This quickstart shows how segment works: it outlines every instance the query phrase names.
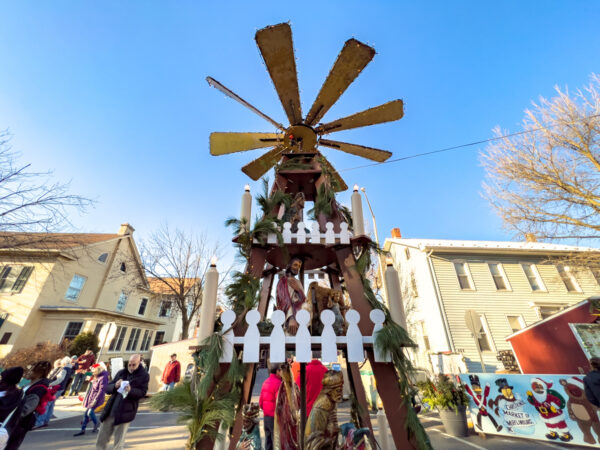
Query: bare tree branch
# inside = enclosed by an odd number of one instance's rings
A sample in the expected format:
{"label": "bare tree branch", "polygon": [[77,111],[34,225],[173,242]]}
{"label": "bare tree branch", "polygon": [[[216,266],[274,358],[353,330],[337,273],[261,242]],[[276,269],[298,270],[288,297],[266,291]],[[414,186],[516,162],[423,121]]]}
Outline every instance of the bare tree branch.
{"label": "bare tree branch", "polygon": [[[532,132],[493,141],[481,156],[481,162],[486,171],[486,180],[483,185],[485,196],[509,229],[524,234],[531,233],[541,240],[587,239],[600,237],[600,77],[592,74],[590,85],[572,94],[556,87],[557,96],[550,99],[541,98],[532,110],[526,110],[522,128]],[[505,134],[498,127],[494,132],[498,136]]]}

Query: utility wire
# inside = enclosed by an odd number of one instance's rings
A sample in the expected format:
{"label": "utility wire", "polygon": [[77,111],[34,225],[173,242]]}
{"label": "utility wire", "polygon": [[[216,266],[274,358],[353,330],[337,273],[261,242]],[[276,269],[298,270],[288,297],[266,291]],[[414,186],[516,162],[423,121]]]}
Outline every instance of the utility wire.
{"label": "utility wire", "polygon": [[[562,124],[556,124],[522,131],[496,137],[487,139],[435,150],[392,159],[379,163],[374,163],[348,168],[338,170],[338,172],[345,172],[359,169],[369,167],[392,163],[420,157],[464,148],[508,138],[538,131],[545,130]],[[583,117],[581,118],[569,123],[570,124],[578,123],[587,119],[599,118],[600,114]]]}

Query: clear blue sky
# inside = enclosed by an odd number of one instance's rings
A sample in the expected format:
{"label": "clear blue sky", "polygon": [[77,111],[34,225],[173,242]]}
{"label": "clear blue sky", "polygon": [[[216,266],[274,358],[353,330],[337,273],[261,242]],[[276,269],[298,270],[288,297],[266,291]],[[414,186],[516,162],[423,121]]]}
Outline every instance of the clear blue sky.
{"label": "clear blue sky", "polygon": [[[208,138],[210,131],[274,131],[270,125],[207,85],[203,78],[211,75],[281,122],[285,117],[253,39],[256,29],[285,21],[292,22],[304,113],[309,108],[345,40],[352,36],[375,47],[379,54],[324,118],[329,121],[399,97],[405,100],[405,117],[399,122],[331,135],[342,140],[391,150],[397,157],[488,138],[496,125],[516,132],[526,107],[540,95],[552,95],[554,85],[577,87],[587,83],[590,72],[600,72],[599,1],[415,2],[345,2],[172,2],[102,1],[4,2],[0,10],[0,128],[11,129],[14,148],[38,170],[53,169],[58,180],[72,180],[72,191],[97,199],[96,208],[73,221],[80,231],[115,232],[121,222],[130,221],[142,238],[166,220],[175,227],[203,229],[224,242],[231,238],[222,221],[238,214],[243,185],[249,181],[239,168],[262,153],[258,151],[214,158],[209,155]],[[389,235],[391,227],[400,227],[405,237],[472,239],[506,239],[511,237],[480,195],[483,172],[478,161],[478,146],[463,150],[343,173],[347,184],[366,186],[377,217],[381,237]],[[330,150],[324,152],[339,170],[363,164],[366,160]],[[348,192],[340,200],[348,202]]]}

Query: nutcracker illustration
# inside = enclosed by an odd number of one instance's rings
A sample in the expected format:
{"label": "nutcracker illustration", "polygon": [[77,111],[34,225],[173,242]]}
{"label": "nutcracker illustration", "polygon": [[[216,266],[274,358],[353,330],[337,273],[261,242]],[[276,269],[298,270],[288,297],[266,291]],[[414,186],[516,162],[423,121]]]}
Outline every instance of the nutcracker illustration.
{"label": "nutcracker illustration", "polygon": [[483,431],[482,424],[482,417],[488,417],[494,427],[498,432],[502,430],[502,425],[498,425],[496,420],[488,410],[486,405],[488,397],[490,393],[490,385],[486,384],[482,395],[482,390],[478,375],[469,375],[471,386],[465,385],[466,392],[471,396],[475,405],[478,409],[476,426],[481,431]]}

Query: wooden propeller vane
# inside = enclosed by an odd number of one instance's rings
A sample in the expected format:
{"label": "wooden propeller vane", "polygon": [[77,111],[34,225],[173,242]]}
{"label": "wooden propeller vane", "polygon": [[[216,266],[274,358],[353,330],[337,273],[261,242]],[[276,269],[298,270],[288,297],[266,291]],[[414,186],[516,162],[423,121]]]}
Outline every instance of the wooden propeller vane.
{"label": "wooden propeller vane", "polygon": [[[273,147],[261,157],[246,165],[241,170],[256,181],[278,163],[283,153],[317,153],[316,147],[321,146],[339,150],[377,162],[383,162],[391,156],[392,152],[354,144],[324,139],[323,136],[339,131],[399,120],[403,117],[403,101],[398,99],[328,123],[319,122],[375,55],[375,49],[354,39],[346,41],[324,83],[315,101],[304,119],[302,115],[291,28],[288,22],[266,27],[256,32],[255,39],[286,114],[290,125],[286,127],[268,116],[213,78],[207,77],[208,84],[240,103],[269,122],[279,130],[275,133],[215,132],[210,135],[210,153],[215,156],[263,148]],[[336,171],[330,166],[334,176],[345,190],[346,185]]]}

